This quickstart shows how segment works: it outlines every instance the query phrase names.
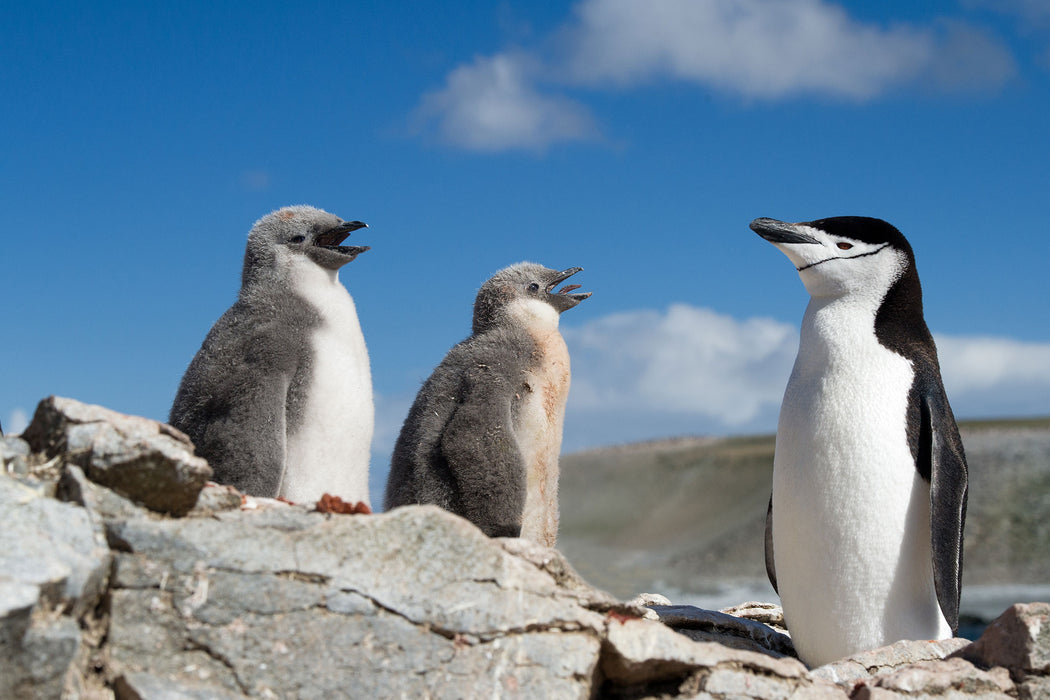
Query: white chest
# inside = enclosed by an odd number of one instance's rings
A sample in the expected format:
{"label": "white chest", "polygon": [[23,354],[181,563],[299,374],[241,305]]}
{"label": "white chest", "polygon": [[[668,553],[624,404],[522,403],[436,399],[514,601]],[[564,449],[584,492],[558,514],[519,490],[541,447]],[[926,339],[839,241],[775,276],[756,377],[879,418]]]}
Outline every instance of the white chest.
{"label": "white chest", "polygon": [[296,502],[315,501],[327,492],[347,500],[368,502],[368,473],[370,446],[374,424],[374,410],[369,360],[353,300],[335,276],[329,278],[326,272],[325,278],[306,277],[296,289],[322,318],[309,337],[310,365],[303,392],[302,414],[295,420],[296,427],[287,436],[285,473],[279,495]]}
{"label": "white chest", "polygon": [[519,450],[527,469],[527,491],[521,536],[548,546],[554,546],[558,527],[558,495],[559,461],[565,409],[570,383],[569,354],[563,339],[556,328],[547,332],[534,335],[539,362],[526,377],[524,391],[514,433]]}
{"label": "white chest", "polygon": [[783,401],[777,435],[773,483],[773,539],[778,585],[790,629],[807,663],[823,663],[859,649],[870,648],[903,638],[933,638],[938,636],[940,618],[932,583],[928,485],[918,477],[906,435],[906,414],[913,373],[910,361],[880,345],[873,331],[873,317],[848,308],[822,308],[812,303],[804,320],[798,356]]}

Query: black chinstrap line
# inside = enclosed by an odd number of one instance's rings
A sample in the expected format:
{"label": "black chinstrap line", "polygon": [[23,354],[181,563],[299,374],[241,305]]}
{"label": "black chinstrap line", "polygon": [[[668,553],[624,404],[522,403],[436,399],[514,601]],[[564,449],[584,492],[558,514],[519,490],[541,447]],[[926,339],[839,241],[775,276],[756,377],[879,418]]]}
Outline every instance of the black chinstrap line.
{"label": "black chinstrap line", "polygon": [[886,243],[874,250],[869,252],[847,257],[835,257],[829,258],[797,268],[796,269],[800,272],[823,263],[835,260],[850,260],[873,255],[878,253],[891,245]]}

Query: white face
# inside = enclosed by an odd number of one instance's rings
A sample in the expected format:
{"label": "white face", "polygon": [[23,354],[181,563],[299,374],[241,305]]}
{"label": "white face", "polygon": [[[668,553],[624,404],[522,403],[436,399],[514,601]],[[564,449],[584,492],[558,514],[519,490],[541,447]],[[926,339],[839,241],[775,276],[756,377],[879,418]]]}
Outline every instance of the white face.
{"label": "white face", "polygon": [[813,237],[817,243],[796,243],[774,242],[775,246],[783,252],[794,264],[808,292],[814,297],[836,297],[851,294],[873,294],[880,299],[902,273],[907,260],[906,256],[888,243],[868,243],[842,236],[834,236],[813,227],[799,224],[794,226],[795,231]]}

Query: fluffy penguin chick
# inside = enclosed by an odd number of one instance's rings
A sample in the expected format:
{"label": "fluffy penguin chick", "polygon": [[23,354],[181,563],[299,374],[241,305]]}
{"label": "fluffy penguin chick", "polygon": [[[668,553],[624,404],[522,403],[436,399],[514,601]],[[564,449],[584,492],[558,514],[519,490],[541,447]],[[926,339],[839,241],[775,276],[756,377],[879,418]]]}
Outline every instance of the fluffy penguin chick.
{"label": "fluffy penguin chick", "polygon": [[374,411],[369,360],[353,300],[338,278],[339,270],[369,247],[341,245],[351,231],[367,226],[305,205],[279,209],[256,222],[248,237],[240,294],[235,304],[214,324],[183,378],[170,413],[171,424],[187,433],[214,470],[214,478],[252,495],[286,498],[296,502],[314,502],[327,492],[347,500],[368,502],[368,470]]}
{"label": "fluffy penguin chick", "polygon": [[787,623],[800,658],[812,667],[903,639],[949,638],[957,629],[962,560],[962,538],[967,496],[967,470],[962,443],[942,384],[935,345],[923,317],[921,289],[911,246],[897,229],[882,220],[860,217],[836,217],[794,225],[766,218],[753,220],[750,228],[781,250],[793,262],[811,298],[802,323],[799,351],[783,400],[776,439],[772,495],[767,525],[766,562],[771,582],[780,594]]}
{"label": "fluffy penguin chick", "polygon": [[582,268],[571,268],[561,272],[530,263],[519,263],[498,272],[481,287],[475,301],[472,336],[453,347],[419,391],[395,445],[385,495],[385,509],[408,504],[433,503],[470,520],[490,536],[522,537],[553,547],[558,529],[558,464],[564,413],[570,382],[569,354],[558,330],[559,315],[589,297],[591,293],[573,293],[580,285],[570,284],[555,292],[555,287]]}

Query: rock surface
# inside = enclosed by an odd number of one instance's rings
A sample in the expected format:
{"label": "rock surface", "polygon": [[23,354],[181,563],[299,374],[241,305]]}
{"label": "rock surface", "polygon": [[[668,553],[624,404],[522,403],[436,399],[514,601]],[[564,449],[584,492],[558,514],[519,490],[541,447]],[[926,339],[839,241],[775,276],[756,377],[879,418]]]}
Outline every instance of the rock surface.
{"label": "rock surface", "polygon": [[[584,582],[559,552],[519,539],[489,539],[467,521],[433,507],[406,507],[381,515],[322,513],[309,506],[246,498],[224,486],[196,484],[203,471],[180,435],[162,425],[61,399],[44,401],[23,441],[6,437],[0,450],[0,682],[0,697],[121,699],[339,697],[762,698],[1045,697],[1050,683],[1048,605],[1010,609],[980,641],[903,642],[810,671],[795,658],[777,606],[752,602],[723,613],[674,604],[657,594],[624,603]],[[150,494],[149,489],[182,491],[179,496]]]}

